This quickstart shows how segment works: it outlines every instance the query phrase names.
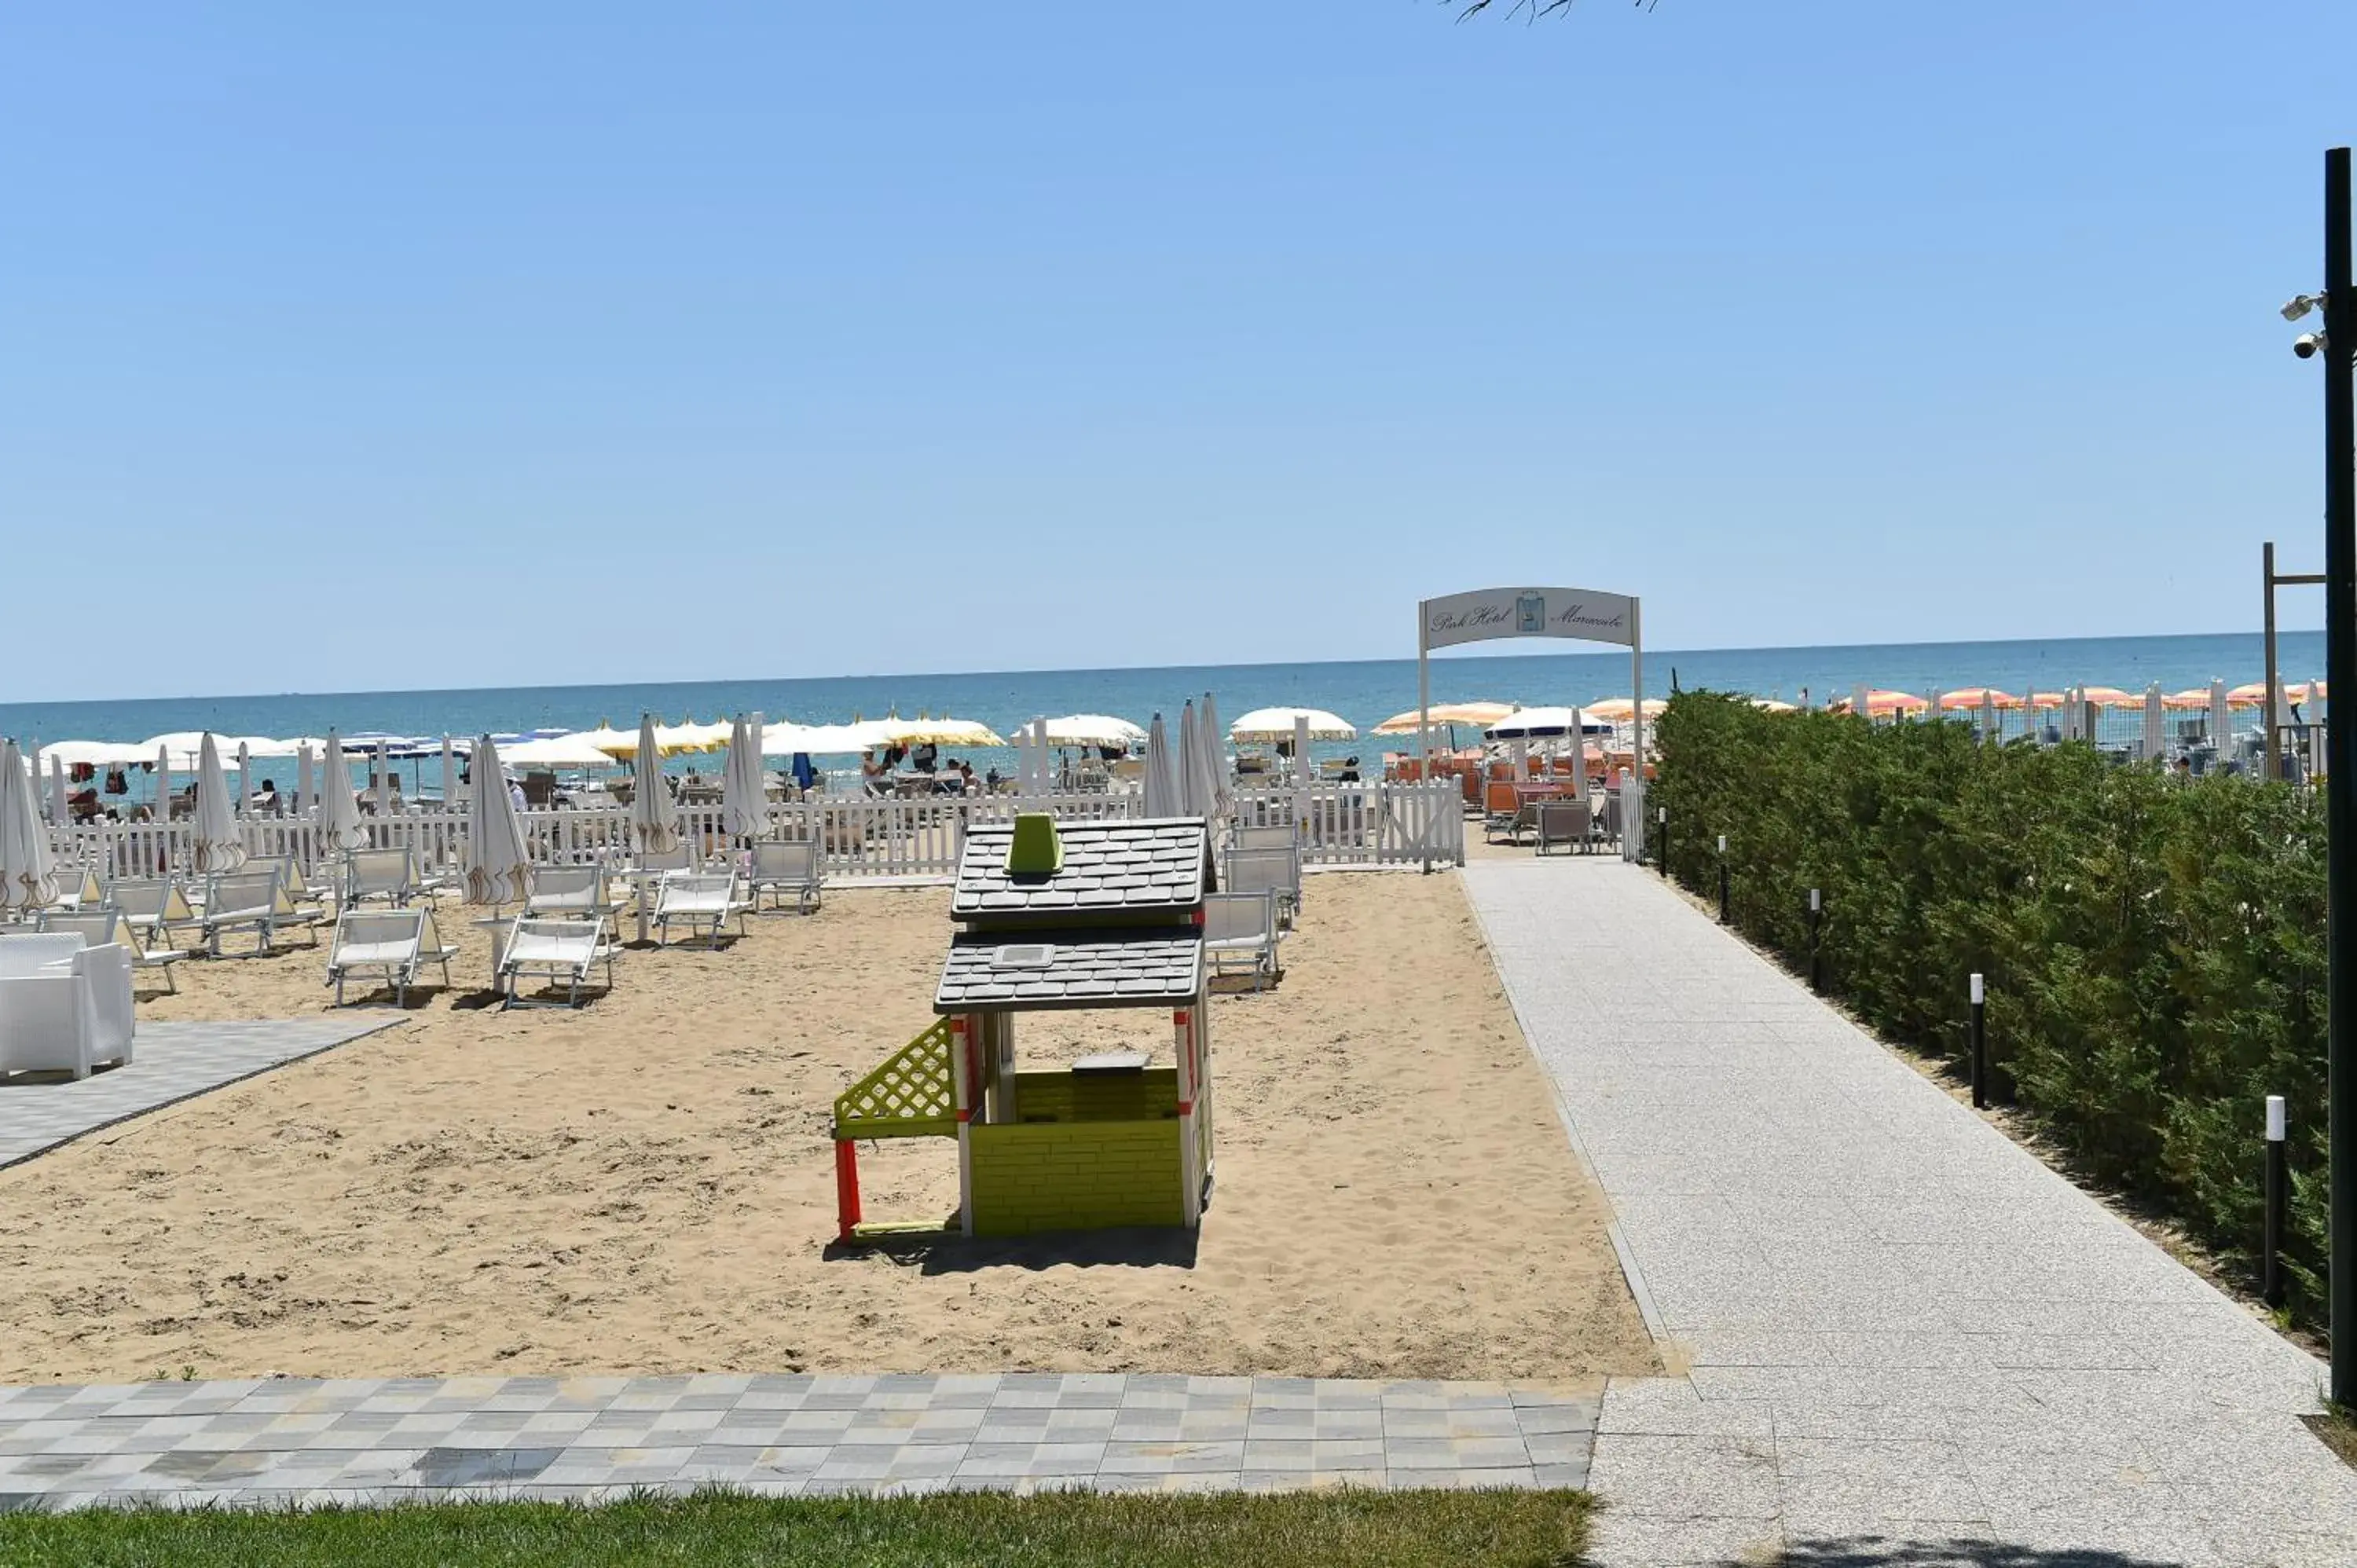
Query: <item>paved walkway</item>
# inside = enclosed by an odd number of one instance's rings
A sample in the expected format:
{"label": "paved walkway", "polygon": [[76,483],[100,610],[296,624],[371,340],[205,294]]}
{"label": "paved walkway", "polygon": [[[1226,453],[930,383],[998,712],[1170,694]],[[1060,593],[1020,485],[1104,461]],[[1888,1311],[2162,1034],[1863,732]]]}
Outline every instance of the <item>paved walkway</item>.
{"label": "paved walkway", "polygon": [[134,1061],[126,1067],[101,1070],[80,1081],[46,1076],[0,1080],[0,1167],[15,1164],[106,1126],[342,1044],[404,1021],[406,1015],[378,1009],[354,1009],[328,1015],[294,1020],[208,1023],[139,1022],[135,1037]]}
{"label": "paved walkway", "polygon": [[1073,1486],[1133,1490],[1278,1488],[1347,1482],[1368,1487],[1584,1486],[1598,1411],[1597,1391],[1477,1384],[1135,1374],[992,1374],[966,1376],[743,1376],[228,1381],[0,1390],[0,1509],[137,1501],[156,1505],[357,1503],[455,1495],[597,1500],[639,1486],[680,1490],[711,1483],[769,1495]]}
{"label": "paved walkway", "polygon": [[1598,858],[1476,862],[1464,874],[1527,1036],[1556,1081],[1568,1122],[1608,1193],[1643,1293],[1690,1377],[1614,1380],[1607,1393],[1592,1466],[1603,1499],[1598,1561],[1631,1564],[1795,1561],[1803,1563],[2357,1564],[2357,1479],[2297,1419],[2316,1409],[2324,1369],[1862,1034],[1639,868]]}

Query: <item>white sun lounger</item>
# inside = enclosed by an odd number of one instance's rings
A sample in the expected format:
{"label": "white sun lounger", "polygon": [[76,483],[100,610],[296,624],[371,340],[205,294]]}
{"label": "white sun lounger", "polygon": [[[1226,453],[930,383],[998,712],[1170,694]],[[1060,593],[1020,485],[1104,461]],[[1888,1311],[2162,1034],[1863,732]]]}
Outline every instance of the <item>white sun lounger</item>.
{"label": "white sun lounger", "polygon": [[48,908],[54,909],[75,910],[96,906],[102,898],[101,883],[87,865],[59,862],[52,869],[58,892],[56,900]]}
{"label": "white sun lounger", "polygon": [[194,954],[194,950],[154,948],[143,944],[128,918],[112,906],[68,911],[44,910],[39,925],[43,932],[80,934],[90,948],[119,944],[129,953],[134,970],[161,970],[168,991],[177,993],[177,983],[170,966]]}
{"label": "white sun lounger", "polygon": [[348,910],[338,918],[328,961],[327,983],[336,987],[336,1004],[343,1005],[345,980],[372,971],[394,992],[396,1006],[405,1006],[407,988],[417,983],[424,969],[429,964],[440,966],[444,987],[450,985],[448,963],[458,949],[440,943],[431,911],[414,908],[385,910]]}
{"label": "white sun lounger", "polygon": [[752,906],[758,913],[764,888],[780,894],[791,890],[796,897],[798,912],[808,913],[820,907],[823,880],[818,839],[802,840],[755,840],[751,846],[748,885]]}
{"label": "white sun lounger", "polygon": [[266,867],[256,871],[242,870],[213,875],[208,880],[199,929],[207,950],[214,957],[222,956],[221,939],[226,932],[250,929],[256,933],[255,955],[271,951],[280,927],[312,929],[312,919],[289,897],[278,869]]}
{"label": "white sun lounger", "polygon": [[609,918],[620,908],[620,902],[608,897],[604,868],[594,865],[534,865],[527,868],[525,906],[522,912],[525,918],[554,919]]}
{"label": "white sun lounger", "polygon": [[1248,893],[1267,890],[1276,894],[1281,921],[1289,926],[1297,916],[1301,896],[1301,862],[1297,848],[1290,847],[1232,848],[1226,857],[1225,875],[1221,883],[1222,891]]}
{"label": "white sun lounger", "polygon": [[290,854],[272,856],[250,856],[242,870],[271,869],[277,873],[290,897],[299,906],[314,906],[310,912],[316,915],[324,915],[323,900],[331,890],[330,886],[317,883],[305,875],[296,855]]}
{"label": "white sun lounger", "polygon": [[128,952],[117,946],[87,947],[79,932],[0,937],[0,1073],[61,1069],[80,1080],[104,1062],[126,1065],[132,1061],[135,1018],[132,997],[132,967]]}
{"label": "white sun lounger", "polygon": [[654,917],[662,940],[667,941],[669,927],[674,922],[687,925],[691,940],[700,928],[709,927],[711,940],[716,942],[726,920],[736,918],[742,935],[744,916],[750,903],[739,897],[739,884],[734,872],[711,873],[674,871],[663,874]]}
{"label": "white sun lounger", "polygon": [[1249,966],[1255,991],[1279,975],[1279,922],[1276,893],[1272,887],[1252,892],[1226,891],[1204,897],[1203,950],[1214,975],[1225,972],[1231,961]]}
{"label": "white sun lounger", "polygon": [[1238,825],[1233,829],[1232,847],[1244,850],[1268,848],[1290,850],[1297,849],[1299,839],[1298,828],[1289,822],[1260,825]]}
{"label": "white sun lounger", "polygon": [[520,980],[525,974],[538,975],[568,987],[565,1006],[578,1006],[581,986],[595,965],[605,965],[607,990],[611,991],[615,944],[608,940],[604,918],[569,919],[538,918],[520,915],[510,928],[497,979],[502,993],[502,1007],[559,1004],[524,1002],[520,993]]}
{"label": "white sun lounger", "polygon": [[148,878],[117,877],[107,885],[103,900],[121,913],[145,942],[171,944],[171,930],[202,924],[177,875]]}
{"label": "white sun lounger", "polygon": [[414,852],[407,847],[352,851],[346,856],[339,908],[350,908],[380,898],[394,908],[405,907],[416,897],[432,894],[449,885],[447,878],[420,875]]}

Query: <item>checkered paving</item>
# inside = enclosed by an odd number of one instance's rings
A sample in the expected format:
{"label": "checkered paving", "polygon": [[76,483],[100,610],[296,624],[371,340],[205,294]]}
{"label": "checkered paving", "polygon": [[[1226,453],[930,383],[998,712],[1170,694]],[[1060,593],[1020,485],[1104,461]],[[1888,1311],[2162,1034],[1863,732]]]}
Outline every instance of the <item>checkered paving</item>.
{"label": "checkered paving", "polygon": [[771,1495],[1079,1487],[1112,1490],[1279,1489],[1348,1483],[1378,1487],[1584,1486],[1601,1388],[1141,1374],[985,1374],[210,1381],[0,1389],[0,1508],[71,1508],[114,1502],[169,1506],[367,1503],[454,1496],[598,1500],[639,1487],[681,1491],[709,1484]]}
{"label": "checkered paving", "polygon": [[402,1019],[382,1013],[350,1012],[319,1017],[277,1021],[138,1023],[133,1062],[76,1081],[51,1075],[19,1075],[0,1079],[0,1167],[19,1163],[87,1133],[392,1026]]}

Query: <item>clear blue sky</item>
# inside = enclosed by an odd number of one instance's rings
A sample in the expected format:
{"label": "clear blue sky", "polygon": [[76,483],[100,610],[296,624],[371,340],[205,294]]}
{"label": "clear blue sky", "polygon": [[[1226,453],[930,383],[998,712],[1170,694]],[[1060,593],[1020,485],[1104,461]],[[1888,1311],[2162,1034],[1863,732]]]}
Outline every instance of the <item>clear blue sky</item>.
{"label": "clear blue sky", "polygon": [[2357,136],[2357,7],[2346,0],[1897,3],[1893,0],[1593,1],[1536,27],[1401,0],[650,6],[568,4],[17,7],[0,27],[0,485],[14,608],[36,602],[50,658],[0,665],[0,701],[216,691],[469,685],[1405,655],[1416,596],[1523,578],[1641,593],[1649,643],[1689,647],[2240,629],[2256,625],[2258,541],[2308,569],[2320,552],[2318,385],[2274,307],[2318,281],[2321,148]]}

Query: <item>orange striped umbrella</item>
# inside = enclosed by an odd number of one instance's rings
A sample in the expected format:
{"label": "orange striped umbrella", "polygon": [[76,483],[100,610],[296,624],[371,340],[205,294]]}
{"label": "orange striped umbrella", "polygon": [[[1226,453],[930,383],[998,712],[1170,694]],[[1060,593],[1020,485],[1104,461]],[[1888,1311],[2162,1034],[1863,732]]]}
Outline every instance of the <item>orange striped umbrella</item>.
{"label": "orange striped umbrella", "polygon": [[[1870,717],[1887,717],[1898,714],[1921,713],[1931,705],[1924,698],[1902,692],[1872,688],[1867,693],[1868,714]],[[1853,711],[1853,698],[1846,696],[1832,703],[1832,711],[1846,713]]]}
{"label": "orange striped umbrella", "polygon": [[1998,710],[2013,710],[2022,707],[2022,698],[1994,688],[1980,687],[1962,689],[1942,694],[1939,706],[1945,712],[1979,711],[1990,701]]}

